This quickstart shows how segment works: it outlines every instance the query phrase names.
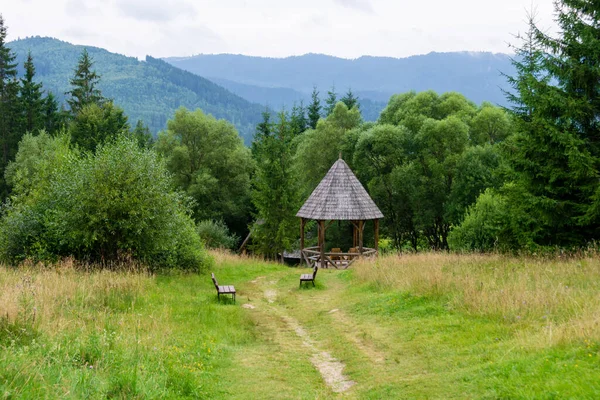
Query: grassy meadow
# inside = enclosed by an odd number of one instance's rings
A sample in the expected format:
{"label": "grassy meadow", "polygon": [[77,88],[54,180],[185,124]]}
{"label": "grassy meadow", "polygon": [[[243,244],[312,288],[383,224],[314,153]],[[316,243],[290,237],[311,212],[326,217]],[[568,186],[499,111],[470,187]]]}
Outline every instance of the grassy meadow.
{"label": "grassy meadow", "polygon": [[0,267],[0,399],[37,398],[169,398],[312,399],[347,398],[368,399],[393,398],[541,398],[600,399],[600,259],[596,253],[575,258],[514,258],[497,255],[459,255],[431,253],[386,257],[354,264],[351,271],[320,270],[316,287],[298,288],[298,275],[306,270],[214,252],[216,276],[221,284],[234,284],[238,292],[237,305],[227,300],[218,301],[209,274],[147,274],[140,267],[113,271],[87,270],[67,260],[55,266]]}

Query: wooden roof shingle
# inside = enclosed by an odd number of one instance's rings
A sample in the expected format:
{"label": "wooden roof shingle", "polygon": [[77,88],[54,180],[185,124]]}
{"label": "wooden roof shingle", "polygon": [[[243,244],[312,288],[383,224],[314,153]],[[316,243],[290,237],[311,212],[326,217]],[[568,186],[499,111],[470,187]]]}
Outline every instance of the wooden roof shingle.
{"label": "wooden roof shingle", "polygon": [[383,215],[355,175],[343,160],[338,159],[295,216],[315,220],[370,220],[383,218]]}

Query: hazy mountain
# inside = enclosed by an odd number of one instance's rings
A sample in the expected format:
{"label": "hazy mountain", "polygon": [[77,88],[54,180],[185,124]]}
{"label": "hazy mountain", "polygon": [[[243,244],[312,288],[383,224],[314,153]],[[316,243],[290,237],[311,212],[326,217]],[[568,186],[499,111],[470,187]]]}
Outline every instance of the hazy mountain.
{"label": "hazy mountain", "polygon": [[[349,87],[360,97],[377,102],[387,102],[392,94],[412,90],[421,91],[431,89],[439,92],[458,91],[477,103],[488,101],[499,104],[506,104],[501,88],[506,88],[506,80],[501,73],[514,74],[509,55],[486,53],[457,52],[453,53],[433,53],[405,58],[363,57],[351,60],[316,54],[310,54],[285,58],[269,58],[222,54],[170,58],[164,59],[177,67],[219,82],[242,97],[263,103],[276,104],[284,99],[288,100],[295,93],[303,94],[305,100],[316,84],[322,95],[334,85],[338,93],[343,94]],[[263,88],[274,89],[269,92]]]}
{"label": "hazy mountain", "polygon": [[7,45],[17,54],[17,60],[21,69],[28,51],[31,51],[36,69],[36,79],[44,83],[44,89],[51,90],[62,102],[65,93],[70,89],[69,80],[72,76],[83,48],[87,48],[95,63],[94,67],[101,76],[100,88],[106,97],[114,99],[115,103],[124,108],[133,126],[139,118],[143,120],[155,134],[166,127],[166,122],[178,107],[183,106],[193,109],[200,108],[218,118],[224,118],[235,124],[246,143],[250,143],[256,125],[261,119],[261,114],[265,107],[248,101],[236,95],[208,80],[177,68],[159,59],[148,57],[143,61],[110,52],[99,48],[88,46],[78,46],[52,38],[34,37],[11,42]]}

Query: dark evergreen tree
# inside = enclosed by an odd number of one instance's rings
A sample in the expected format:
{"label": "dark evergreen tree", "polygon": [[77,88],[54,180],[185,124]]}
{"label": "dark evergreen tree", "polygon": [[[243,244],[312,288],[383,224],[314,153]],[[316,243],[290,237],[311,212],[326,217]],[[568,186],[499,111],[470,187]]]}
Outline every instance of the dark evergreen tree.
{"label": "dark evergreen tree", "polygon": [[279,122],[274,125],[270,122],[270,117],[266,112],[263,116],[263,121],[258,125],[253,144],[253,155],[256,161],[256,171],[253,181],[252,201],[256,209],[255,219],[261,223],[255,223],[253,238],[255,251],[268,257],[275,258],[285,250],[290,250],[297,235],[297,222],[295,216],[299,204],[298,193],[292,173],[291,161],[293,156],[292,141],[294,136],[285,112],[280,112],[279,117]]}
{"label": "dark evergreen tree", "polygon": [[44,101],[42,97],[42,84],[34,82],[35,68],[31,53],[30,51],[24,64],[25,74],[21,80],[20,99],[23,116],[23,127],[26,132],[35,132],[44,127]]}
{"label": "dark evergreen tree", "polygon": [[7,28],[4,24],[4,19],[0,13],[0,140],[2,148],[2,157],[0,160],[0,196],[3,200],[8,194],[8,188],[4,179],[4,172],[7,165],[14,157],[17,151],[19,142],[22,135],[19,105],[19,84],[17,78],[17,72],[14,53],[6,45]]}
{"label": "dark evergreen tree", "polygon": [[331,86],[333,87],[328,91],[328,96],[326,100],[325,114],[328,116],[333,112],[338,101],[337,98],[337,94],[335,91],[335,86]]}
{"label": "dark evergreen tree", "polygon": [[538,30],[533,22],[530,31],[520,51],[524,61],[515,62],[518,74],[511,82],[517,91],[513,100],[516,104],[514,113],[518,120],[519,133],[508,146],[519,194],[512,202],[525,210],[534,222],[527,227],[535,244],[564,246],[579,245],[600,238],[600,58],[600,3],[580,0],[562,0],[555,3],[558,24],[561,32],[557,39]]}
{"label": "dark evergreen tree", "polygon": [[145,148],[147,149],[151,148],[154,141],[153,137],[148,126],[144,124],[142,120],[138,120],[132,134],[141,148]]}
{"label": "dark evergreen tree", "polygon": [[128,134],[130,129],[127,117],[124,112],[120,107],[114,105],[110,100],[101,105],[94,103],[85,106],[71,121],[69,127],[69,132],[73,143],[83,150],[95,151],[98,146],[119,136],[124,134]]}
{"label": "dark evergreen tree", "polygon": [[290,127],[294,135],[298,135],[302,133],[308,129],[308,121],[306,117],[306,109],[301,101],[299,106],[294,104],[290,118]]}
{"label": "dark evergreen tree", "polygon": [[352,109],[354,107],[360,108],[360,105],[358,101],[358,97],[355,96],[352,91],[350,87],[347,93],[341,99],[342,102],[345,103],[348,108],[348,109]]}
{"label": "dark evergreen tree", "polygon": [[74,88],[65,94],[71,96],[67,101],[70,107],[71,112],[74,117],[86,106],[93,103],[101,104],[105,100],[100,91],[97,87],[100,77],[93,68],[93,61],[85,48],[81,55],[77,66],[74,72],[74,76],[69,82]]}
{"label": "dark evergreen tree", "polygon": [[57,132],[64,124],[64,120],[61,113],[59,111],[59,106],[54,95],[50,91],[47,95],[43,100],[43,126],[46,132],[51,133]]}
{"label": "dark evergreen tree", "polygon": [[318,121],[321,117],[321,106],[319,97],[319,93],[317,90],[316,86],[315,86],[311,95],[311,103],[308,108],[308,123],[311,129],[316,129]]}
{"label": "dark evergreen tree", "polygon": [[256,130],[251,147],[252,155],[254,159],[258,159],[260,149],[260,145],[271,135],[272,129],[271,114],[266,109],[262,114],[262,121],[256,126]]}

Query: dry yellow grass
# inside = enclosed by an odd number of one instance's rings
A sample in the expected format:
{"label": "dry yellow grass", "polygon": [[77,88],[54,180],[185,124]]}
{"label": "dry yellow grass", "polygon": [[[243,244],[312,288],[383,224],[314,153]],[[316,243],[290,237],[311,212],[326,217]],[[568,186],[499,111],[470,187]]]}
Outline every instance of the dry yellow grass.
{"label": "dry yellow grass", "polygon": [[80,313],[69,313],[69,309],[88,309],[90,317],[96,319],[100,326],[104,309],[116,306],[120,303],[125,307],[127,302],[133,302],[152,279],[146,274],[140,273],[139,268],[130,267],[126,270],[110,270],[102,269],[82,271],[85,267],[68,260],[50,266],[24,264],[17,268],[0,266],[0,317],[7,318],[10,323],[21,319],[50,335],[68,329],[72,329],[82,324]]}
{"label": "dry yellow grass", "polygon": [[385,287],[427,296],[442,296],[448,299],[448,307],[481,316],[496,317],[514,323],[530,325],[533,329],[527,336],[534,339],[539,343],[553,344],[578,340],[600,340],[600,259],[597,254],[576,258],[520,258],[498,255],[464,255],[441,253],[423,253],[383,257],[373,261],[366,261],[356,264],[356,275],[359,279]]}

